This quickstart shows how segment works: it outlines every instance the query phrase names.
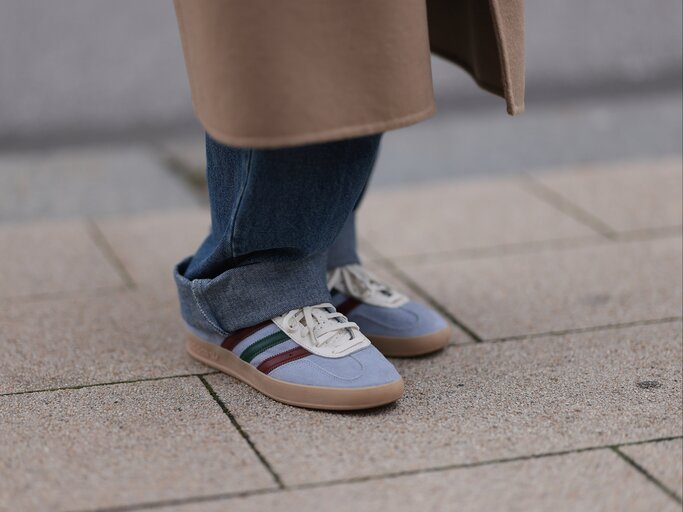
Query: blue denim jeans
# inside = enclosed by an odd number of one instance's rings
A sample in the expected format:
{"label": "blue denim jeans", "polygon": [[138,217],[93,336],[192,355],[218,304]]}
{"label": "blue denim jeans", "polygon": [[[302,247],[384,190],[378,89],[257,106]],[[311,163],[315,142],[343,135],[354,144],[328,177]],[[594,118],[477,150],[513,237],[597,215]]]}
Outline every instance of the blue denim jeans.
{"label": "blue denim jeans", "polygon": [[288,148],[267,150],[233,148],[217,142],[206,135],[207,173],[211,215],[211,231],[195,254],[178,263],[174,272],[183,318],[193,328],[217,335],[225,335],[234,330],[253,325],[293,309],[330,300],[325,275],[327,269],[357,262],[354,211],[368,182],[378,151],[381,134],[332,142]]}

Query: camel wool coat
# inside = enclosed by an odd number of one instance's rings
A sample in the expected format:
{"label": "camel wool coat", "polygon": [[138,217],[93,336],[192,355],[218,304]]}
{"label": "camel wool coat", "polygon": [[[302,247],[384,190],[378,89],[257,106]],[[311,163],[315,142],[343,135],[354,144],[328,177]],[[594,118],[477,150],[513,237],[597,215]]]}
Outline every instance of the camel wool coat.
{"label": "camel wool coat", "polygon": [[517,114],[524,109],[524,0],[174,0],[195,112],[208,133],[222,143],[240,147],[269,148],[299,145],[378,133],[418,122],[432,115],[435,111],[431,77],[430,51],[464,68],[482,88],[505,98],[509,114]]}

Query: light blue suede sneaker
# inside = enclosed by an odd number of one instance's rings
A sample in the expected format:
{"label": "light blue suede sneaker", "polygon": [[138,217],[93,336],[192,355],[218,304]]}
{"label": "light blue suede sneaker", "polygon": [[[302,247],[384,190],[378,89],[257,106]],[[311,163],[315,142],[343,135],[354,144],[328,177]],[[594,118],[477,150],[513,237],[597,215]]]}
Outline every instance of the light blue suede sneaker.
{"label": "light blue suede sneaker", "polygon": [[423,355],[442,349],[448,344],[451,333],[451,327],[439,314],[427,306],[411,300],[393,289],[360,265],[347,265],[328,272],[328,285],[332,294],[332,301],[337,310],[357,325],[379,351],[386,356],[403,357]]}
{"label": "light blue suede sneaker", "polygon": [[359,330],[358,326],[336,311],[333,305],[326,303],[293,310],[260,324],[235,331],[226,337],[219,335],[200,332],[188,325],[190,335],[186,347],[191,356],[246,383],[275,400],[297,406],[316,409],[348,410],[370,408],[393,402],[402,396],[404,384],[396,370]]}

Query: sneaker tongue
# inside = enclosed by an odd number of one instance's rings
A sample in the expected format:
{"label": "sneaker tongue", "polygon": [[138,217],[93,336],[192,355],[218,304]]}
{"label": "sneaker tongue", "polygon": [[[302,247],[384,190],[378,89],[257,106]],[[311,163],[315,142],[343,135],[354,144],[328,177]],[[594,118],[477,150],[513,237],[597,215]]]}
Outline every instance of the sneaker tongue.
{"label": "sneaker tongue", "polygon": [[392,289],[392,287],[375,278],[372,274],[363,267],[359,265],[350,265],[336,270],[339,276],[335,285],[341,292],[362,301],[367,304],[383,307],[399,307],[404,304],[409,300],[406,296]]}

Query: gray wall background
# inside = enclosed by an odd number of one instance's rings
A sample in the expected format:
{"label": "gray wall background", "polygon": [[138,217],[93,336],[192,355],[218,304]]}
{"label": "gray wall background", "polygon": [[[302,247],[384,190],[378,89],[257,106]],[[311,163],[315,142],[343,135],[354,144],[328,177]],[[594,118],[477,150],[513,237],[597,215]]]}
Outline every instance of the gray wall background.
{"label": "gray wall background", "polygon": [[[3,147],[52,141],[81,141],[109,137],[134,138],[142,134],[195,130],[173,8],[170,0],[0,0],[0,143]],[[560,101],[567,97],[640,93],[680,88],[682,48],[681,32],[682,8],[681,0],[527,0],[528,104],[533,110],[535,101]],[[481,94],[461,71],[435,60],[435,86],[441,109],[464,105],[470,108],[504,108],[500,101]]]}

